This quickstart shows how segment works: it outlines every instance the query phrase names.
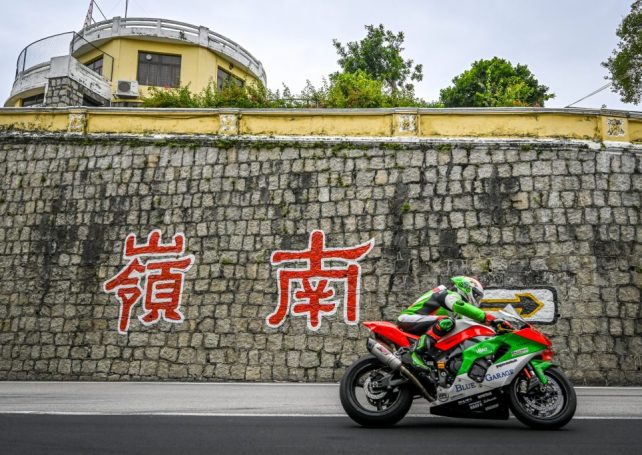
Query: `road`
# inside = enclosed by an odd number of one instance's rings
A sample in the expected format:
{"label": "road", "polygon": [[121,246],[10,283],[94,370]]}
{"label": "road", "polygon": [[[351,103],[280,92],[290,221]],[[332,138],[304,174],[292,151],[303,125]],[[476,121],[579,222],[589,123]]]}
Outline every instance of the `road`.
{"label": "road", "polygon": [[305,454],[413,453],[502,454],[583,453],[638,454],[642,444],[642,388],[578,388],[578,408],[575,419],[561,431],[545,432],[529,430],[514,419],[507,421],[481,421],[428,417],[426,405],[417,401],[408,417],[392,429],[378,430],[360,428],[344,415],[338,400],[338,385],[332,384],[88,383],[22,382],[0,382],[0,454],[119,454],[164,453],[197,454]]}

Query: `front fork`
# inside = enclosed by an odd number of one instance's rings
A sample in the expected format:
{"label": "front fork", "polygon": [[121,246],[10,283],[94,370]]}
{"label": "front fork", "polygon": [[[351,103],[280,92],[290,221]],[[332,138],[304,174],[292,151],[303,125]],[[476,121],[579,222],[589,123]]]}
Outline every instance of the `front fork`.
{"label": "front fork", "polygon": [[539,359],[532,359],[529,364],[531,366],[540,382],[545,385],[548,383],[548,379],[544,373],[545,370],[552,366],[553,363]]}
{"label": "front fork", "polygon": [[526,390],[522,390],[522,394],[528,392],[541,385],[545,385],[548,383],[548,379],[544,373],[545,370],[552,366],[550,362],[539,359],[532,359],[523,369],[524,376],[528,379],[528,383],[526,383]]}

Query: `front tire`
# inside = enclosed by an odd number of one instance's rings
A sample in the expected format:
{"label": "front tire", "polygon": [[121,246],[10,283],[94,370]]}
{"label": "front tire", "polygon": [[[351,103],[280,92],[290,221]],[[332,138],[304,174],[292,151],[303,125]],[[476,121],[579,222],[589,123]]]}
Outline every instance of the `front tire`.
{"label": "front tire", "polygon": [[340,397],[342,405],[347,414],[356,422],[367,427],[379,427],[392,426],[406,415],[411,406],[413,399],[413,395],[407,382],[391,387],[379,387],[377,383],[390,377],[395,380],[401,379],[398,372],[393,372],[374,357],[368,356],[358,360],[349,367],[342,379],[340,385]]}
{"label": "front tire", "polygon": [[524,380],[520,375],[509,387],[509,405],[512,412],[519,421],[533,428],[540,429],[559,429],[568,423],[574,415],[577,403],[576,393],[571,383],[558,367],[551,367],[543,372],[549,382],[544,386],[538,386],[533,392],[520,392],[520,383]]}

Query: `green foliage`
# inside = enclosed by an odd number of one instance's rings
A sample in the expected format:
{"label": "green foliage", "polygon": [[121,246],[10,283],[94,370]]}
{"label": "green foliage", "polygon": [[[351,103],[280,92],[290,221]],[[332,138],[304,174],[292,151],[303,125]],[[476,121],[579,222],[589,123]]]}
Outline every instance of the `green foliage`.
{"label": "green foliage", "polygon": [[219,90],[212,81],[200,92],[196,93],[191,92],[188,85],[177,88],[151,88],[147,96],[143,98],[143,107],[178,108],[219,108],[226,107],[249,108],[374,108],[412,106],[429,107],[428,103],[416,98],[406,90],[400,90],[393,94],[384,91],[382,82],[371,77],[361,70],[354,73],[337,73],[330,76],[330,82],[325,79],[318,88],[308,81],[300,94],[294,96],[288,87],[284,86],[282,91],[271,91],[260,84],[256,85],[248,84],[241,86],[231,83]]}
{"label": "green foliage", "polygon": [[382,90],[382,82],[378,80],[370,78],[364,71],[359,70],[353,73],[348,72],[334,74],[331,78],[331,84],[327,92],[327,105],[332,107],[341,108],[373,108],[385,106],[386,102],[384,94]]}
{"label": "green foliage", "polygon": [[396,34],[386,29],[381,23],[378,27],[371,25],[366,25],[367,34],[365,38],[358,42],[348,42],[345,48],[338,40],[334,39],[333,43],[340,57],[338,62],[344,73],[356,73],[361,70],[371,77],[384,83],[386,90],[393,94],[402,90],[413,91],[414,87],[408,80],[422,81],[422,65],[413,65],[413,60],[404,60],[401,54],[403,50],[404,34],[400,32]]}
{"label": "green foliage", "polygon": [[632,3],[630,12],[623,20],[616,33],[620,40],[611,57],[601,64],[609,70],[613,91],[619,94],[623,102],[639,104],[642,98],[642,0],[637,0]]}
{"label": "green foliage", "polygon": [[440,100],[447,107],[486,107],[509,106],[532,106],[539,107],[544,106],[545,101],[556,96],[548,92],[549,88],[539,83],[527,66],[518,64],[514,67],[509,61],[496,57],[490,60],[480,60],[473,63],[470,69],[455,77],[452,81],[454,86],[442,89],[440,93]]}
{"label": "green foliage", "polygon": [[275,94],[271,92],[261,84],[246,84],[239,86],[230,80],[220,91],[211,80],[206,87],[199,93],[190,92],[188,85],[177,88],[163,88],[151,87],[148,96],[143,98],[143,107],[184,108],[213,108],[230,107],[247,108],[270,107],[280,107]]}

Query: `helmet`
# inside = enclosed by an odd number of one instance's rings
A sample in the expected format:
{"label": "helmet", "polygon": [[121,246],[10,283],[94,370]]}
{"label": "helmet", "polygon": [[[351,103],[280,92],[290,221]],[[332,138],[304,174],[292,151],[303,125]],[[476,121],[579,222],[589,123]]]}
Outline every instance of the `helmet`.
{"label": "helmet", "polygon": [[469,303],[479,307],[480,301],[483,297],[484,293],[483,285],[476,279],[471,277],[461,276],[458,276],[451,278],[457,292],[461,295],[463,299]]}

